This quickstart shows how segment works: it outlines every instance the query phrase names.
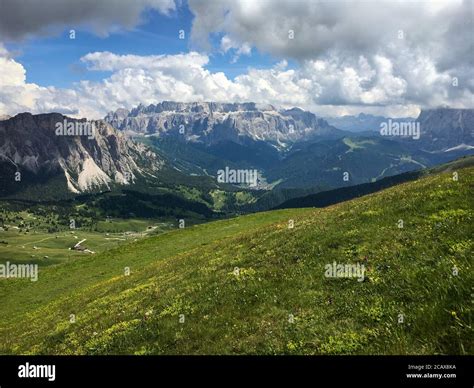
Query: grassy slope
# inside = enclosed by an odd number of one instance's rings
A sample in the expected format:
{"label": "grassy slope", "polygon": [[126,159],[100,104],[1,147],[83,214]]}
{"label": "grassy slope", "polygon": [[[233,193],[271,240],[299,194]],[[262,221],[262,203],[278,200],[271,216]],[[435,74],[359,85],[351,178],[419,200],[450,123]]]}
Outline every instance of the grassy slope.
{"label": "grassy slope", "polygon": [[[322,209],[289,210],[257,214],[167,233],[89,258],[44,269],[37,284],[26,282],[0,282],[1,353],[96,354],[110,353],[223,354],[262,353],[333,354],[344,353],[395,354],[474,353],[472,323],[473,249],[472,232],[474,167],[459,169],[459,181],[453,181],[451,172],[430,176],[357,199]],[[324,264],[333,263],[361,263],[368,267],[364,283],[352,279],[328,279],[324,277]],[[122,272],[124,266],[132,267],[132,276],[125,277]],[[296,220],[294,229],[287,229],[288,218]],[[76,323],[68,323],[70,313],[76,314]],[[397,228],[398,219],[404,219],[404,229]],[[459,268],[459,274],[453,277],[452,266]],[[399,314],[404,314],[404,323],[398,323]],[[234,267],[239,267],[239,276],[234,274]],[[179,322],[180,314],[184,314],[184,323]]]}
{"label": "grassy slope", "polygon": [[[235,219],[224,220],[164,233],[158,236],[116,248],[94,256],[83,256],[83,258],[49,268],[40,268],[39,279],[36,283],[28,280],[0,280],[0,298],[2,305],[0,312],[0,330],[9,322],[15,322],[22,319],[23,315],[43,306],[48,303],[62,297],[66,298],[75,293],[81,293],[86,288],[111,279],[124,273],[124,267],[129,267],[133,273],[136,268],[142,268],[146,265],[211,243],[215,241],[224,241],[234,235],[288,218],[288,214],[295,212],[287,210],[269,213],[259,213]],[[6,250],[1,248],[1,264],[9,259]]]}

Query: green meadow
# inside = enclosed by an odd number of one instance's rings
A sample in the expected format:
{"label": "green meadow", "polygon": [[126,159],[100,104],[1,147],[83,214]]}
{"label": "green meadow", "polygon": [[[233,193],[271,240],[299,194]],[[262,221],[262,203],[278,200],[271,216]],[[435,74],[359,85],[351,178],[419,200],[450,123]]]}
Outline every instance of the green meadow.
{"label": "green meadow", "polygon": [[[288,209],[254,214],[166,231],[115,246],[104,246],[104,250],[40,268],[38,281],[7,279],[0,280],[0,354],[367,354],[474,354],[472,318],[474,276],[473,265],[473,197],[474,167],[457,169],[458,179],[454,181],[452,171],[440,172],[369,195],[325,208]],[[365,279],[325,277],[325,265],[335,263],[364,265]],[[51,249],[64,240],[52,238]]]}
{"label": "green meadow", "polygon": [[[125,243],[135,241],[146,236],[155,235],[174,228],[173,222],[160,220],[122,219],[112,219],[97,222],[94,230],[83,228],[70,229],[65,225],[57,231],[52,233],[47,230],[46,225],[42,222],[38,228],[27,228],[9,224],[5,229],[0,231],[0,257],[2,261],[7,260],[12,263],[29,263],[41,266],[47,266],[71,260],[76,260],[92,254],[71,249],[74,245],[84,240],[82,245],[96,254],[118,247]],[[26,221],[34,216],[25,212],[17,213]]]}

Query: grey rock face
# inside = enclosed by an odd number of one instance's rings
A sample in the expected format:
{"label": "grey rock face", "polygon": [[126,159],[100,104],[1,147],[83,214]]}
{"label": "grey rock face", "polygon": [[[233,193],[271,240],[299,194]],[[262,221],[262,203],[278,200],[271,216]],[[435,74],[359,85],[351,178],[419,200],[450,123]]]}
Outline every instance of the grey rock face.
{"label": "grey rock face", "polygon": [[297,108],[279,111],[272,106],[253,103],[216,103],[212,102],[186,103],[165,101],[156,105],[140,105],[128,112],[122,109],[109,113],[104,120],[119,129],[137,134],[146,134],[180,136],[187,140],[205,143],[209,145],[218,143],[222,141],[233,141],[241,144],[247,138],[269,142],[282,146],[298,141],[322,135],[331,136],[336,136],[341,132],[328,124],[325,120],[318,118],[313,114]]}
{"label": "grey rock face", "polygon": [[422,146],[428,150],[447,150],[458,147],[465,147],[474,146],[474,109],[462,109],[441,108],[437,109],[423,110],[417,119],[420,123]]}
{"label": "grey rock face", "polygon": [[[36,174],[44,172],[63,172],[68,183],[69,190],[76,193],[90,191],[101,188],[106,188],[113,184],[131,184],[139,175],[152,174],[162,167],[163,161],[155,154],[142,145],[135,143],[102,120],[88,122],[84,119],[78,120],[69,118],[57,113],[34,115],[27,113],[23,113],[4,121],[0,121],[0,161],[14,164],[18,168],[24,168]],[[57,134],[58,123],[87,124],[94,129],[93,136],[82,134]]]}

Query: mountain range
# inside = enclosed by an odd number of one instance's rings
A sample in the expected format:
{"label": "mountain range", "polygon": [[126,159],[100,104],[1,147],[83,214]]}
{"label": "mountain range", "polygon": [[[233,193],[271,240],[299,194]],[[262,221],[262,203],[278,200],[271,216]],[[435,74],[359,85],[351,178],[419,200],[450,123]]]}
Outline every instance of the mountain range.
{"label": "mountain range", "polygon": [[140,105],[130,111],[122,109],[109,113],[104,119],[116,128],[134,134],[172,136],[188,141],[202,143],[209,146],[227,141],[231,141],[237,144],[244,144],[247,138],[256,141],[263,141],[273,145],[278,148],[284,148],[295,142],[320,137],[342,137],[343,132],[331,126],[324,120],[317,117],[312,113],[296,108],[284,110],[278,110],[271,105],[264,105],[253,103],[223,103],[207,102],[185,103],[166,101],[158,104],[146,106]]}
{"label": "mountain range", "polygon": [[402,118],[390,118],[361,113],[356,116],[325,117],[325,120],[331,125],[343,130],[366,135],[371,136],[379,133],[382,125],[390,120],[399,123],[405,123],[416,122],[420,124],[421,131],[420,142],[424,146],[421,148],[433,151],[450,151],[454,149],[471,149],[474,137],[474,109],[461,109],[439,108],[422,110],[417,118],[412,118],[408,117]]}
{"label": "mountain range", "polygon": [[[417,119],[407,118],[396,119],[361,114],[357,117],[360,133],[349,132],[355,129],[347,124],[339,128],[331,124],[342,124],[351,118],[347,116],[329,123],[309,112],[296,108],[279,110],[270,105],[260,105],[253,103],[234,104],[204,103],[180,103],[166,101],[160,104],[147,106],[141,105],[129,111],[122,109],[109,113],[105,118],[111,125],[140,139],[169,157],[172,163],[188,173],[213,175],[224,166],[243,169],[254,168],[259,170],[262,181],[269,187],[285,188],[334,187],[363,183],[404,172],[442,163],[470,153],[474,142],[472,134],[474,110],[450,109],[423,110]],[[421,130],[420,140],[403,136],[380,136],[380,124],[393,121],[399,124],[418,124]]]}
{"label": "mountain range", "polygon": [[[261,211],[263,207],[255,203],[262,199],[269,208],[300,195],[376,181],[386,177],[437,165],[471,153],[474,145],[474,109],[449,109],[423,110],[416,120],[420,124],[421,136],[419,140],[404,137],[382,136],[377,132],[354,133],[337,128],[312,113],[296,108],[279,110],[272,106],[253,103],[216,103],[212,102],[186,103],[165,101],[159,104],[146,106],[140,105],[130,110],[120,109],[110,113],[102,120],[72,119],[57,113],[35,115],[24,113],[0,121],[0,157],[2,185],[0,195],[10,195],[29,189],[32,194],[46,187],[54,194],[67,193],[71,195],[112,190],[128,187],[133,190],[152,192],[159,188],[188,193],[199,186],[201,191],[198,199],[213,208],[216,191],[245,191],[249,201]],[[255,187],[217,183],[217,171],[225,169],[245,170],[254,169],[258,171],[258,183]],[[95,128],[94,136],[73,136],[57,134],[58,122],[59,123],[88,124]],[[373,121],[383,122],[381,117],[368,117]],[[233,201],[228,198],[225,202],[229,205]],[[359,114],[359,120],[368,118]],[[409,122],[407,118],[399,122]]]}

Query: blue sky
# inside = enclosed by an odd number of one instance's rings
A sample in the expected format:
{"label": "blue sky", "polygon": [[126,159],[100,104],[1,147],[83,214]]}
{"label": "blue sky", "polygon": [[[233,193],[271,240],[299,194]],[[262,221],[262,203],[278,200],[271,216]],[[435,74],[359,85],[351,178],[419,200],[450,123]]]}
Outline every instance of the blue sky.
{"label": "blue sky", "polygon": [[[27,81],[44,86],[53,85],[60,88],[72,87],[74,82],[85,80],[98,81],[108,76],[109,72],[95,71],[87,71],[84,63],[79,59],[90,52],[107,51],[117,54],[133,54],[142,56],[184,53],[197,48],[191,42],[190,37],[193,16],[185,2],[169,15],[164,15],[154,10],[147,9],[142,14],[143,23],[129,30],[124,29],[111,33],[104,37],[99,36],[81,26],[66,26],[61,32],[49,37],[33,37],[21,42],[5,45],[10,52],[17,53],[16,58],[26,69]],[[262,54],[254,48],[251,55],[241,55],[234,63],[232,50],[225,53],[217,48],[209,53],[210,63],[205,67],[212,72],[223,72],[231,79],[247,71],[249,67],[260,69],[270,67],[275,64],[278,60],[267,54]],[[210,34],[210,41],[214,47],[219,47],[219,43],[222,33]],[[179,30],[184,30],[186,39],[178,39]],[[75,29],[75,39],[70,39],[70,29]]]}

